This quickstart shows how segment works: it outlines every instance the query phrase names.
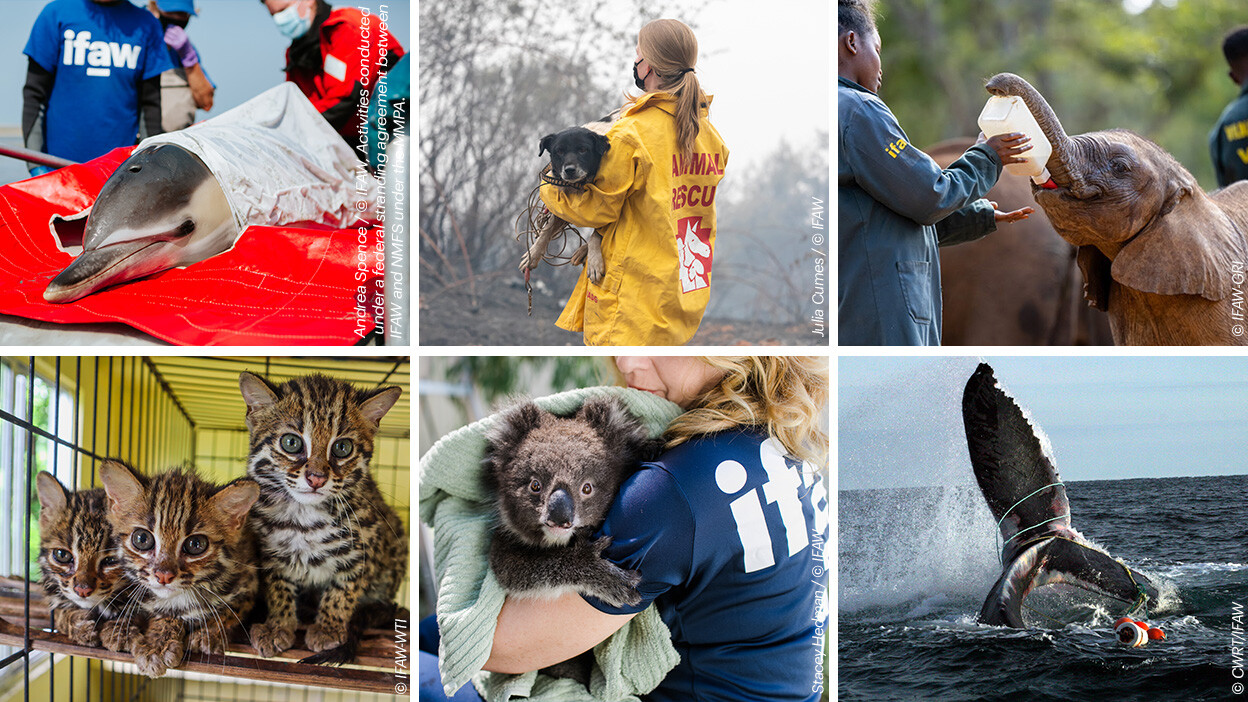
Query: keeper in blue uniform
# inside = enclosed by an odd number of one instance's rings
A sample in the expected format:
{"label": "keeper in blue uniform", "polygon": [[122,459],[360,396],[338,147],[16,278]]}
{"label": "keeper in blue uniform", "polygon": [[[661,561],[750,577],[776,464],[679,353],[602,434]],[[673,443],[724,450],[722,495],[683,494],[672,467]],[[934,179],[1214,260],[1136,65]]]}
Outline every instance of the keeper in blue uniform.
{"label": "keeper in blue uniform", "polygon": [[572,592],[555,600],[507,599],[500,615],[487,670],[514,674],[534,670],[574,657],[598,644],[653,602],[670,630],[680,661],[657,688],[642,698],[650,702],[818,701],[826,684],[823,658],[829,607],[825,556],[831,498],[825,476],[826,438],[818,428],[828,389],[827,359],[795,357],[618,357],[616,363],[628,385],[666,398],[687,409],[665,431],[668,449],[658,460],[643,465],[622,487],[601,531],[614,541],[603,556],[640,573],[642,601],[637,606],[616,608]]}
{"label": "keeper in blue uniform", "polygon": [[877,95],[882,81],[879,37],[872,11],[873,2],[843,0],[839,3],[838,92],[838,187],[839,225],[838,308],[840,345],[936,345],[940,344],[941,298],[938,247],[976,240],[995,230],[997,222],[1022,220],[1035,210],[1029,207],[1008,213],[997,212],[995,203],[981,199],[996,182],[1004,165],[1023,161],[1016,156],[1032,148],[1025,134],[1005,134],[977,142],[957,161],[944,170],[910,142],[891,111]]}
{"label": "keeper in blue uniform", "polygon": [[1231,31],[1225,38],[1222,46],[1224,55],[1229,67],[1229,77],[1240,90],[1239,96],[1226,107],[1210,135],[1210,148],[1218,187],[1225,187],[1234,182],[1248,179],[1248,25]]}
{"label": "keeper in blue uniform", "polygon": [[[23,133],[26,147],[81,163],[118,147],[134,145],[141,138],[161,133],[160,74],[172,68],[164,43],[162,26],[149,12],[123,0],[55,0],[44,7],[34,25],[23,53],[29,57],[26,83],[23,90]],[[31,170],[36,174],[50,170],[42,167]]]}

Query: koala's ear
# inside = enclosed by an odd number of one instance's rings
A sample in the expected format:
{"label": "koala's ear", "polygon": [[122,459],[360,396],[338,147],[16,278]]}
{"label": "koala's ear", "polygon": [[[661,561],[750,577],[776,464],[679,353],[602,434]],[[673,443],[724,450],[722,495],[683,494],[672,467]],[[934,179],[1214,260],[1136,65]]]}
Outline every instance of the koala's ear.
{"label": "koala's ear", "polygon": [[647,432],[641,422],[627,410],[623,402],[617,398],[605,396],[588,398],[578,412],[577,417],[585,420],[608,444],[616,455],[625,455],[633,453],[640,444],[647,440]]}
{"label": "koala's ear", "polygon": [[540,139],[540,145],[539,156],[550,150],[556,135],[554,134],[549,134]]}
{"label": "koala's ear", "polygon": [[495,424],[485,435],[490,446],[489,453],[510,455],[529,434],[540,425],[544,414],[543,410],[530,400],[525,400],[499,415]]}
{"label": "koala's ear", "polygon": [[596,155],[600,158],[610,149],[610,141],[606,136],[594,133],[593,139]]}

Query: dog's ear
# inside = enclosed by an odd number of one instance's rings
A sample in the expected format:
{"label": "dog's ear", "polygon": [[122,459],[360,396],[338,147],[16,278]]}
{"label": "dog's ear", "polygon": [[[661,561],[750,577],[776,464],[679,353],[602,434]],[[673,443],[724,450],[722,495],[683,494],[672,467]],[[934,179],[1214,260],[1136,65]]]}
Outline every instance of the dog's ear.
{"label": "dog's ear", "polygon": [[556,136],[555,134],[549,134],[540,139],[540,144],[539,157],[551,148],[551,146]]}
{"label": "dog's ear", "polygon": [[600,158],[609,150],[610,146],[609,140],[606,136],[595,133],[593,135],[593,143],[595,155]]}

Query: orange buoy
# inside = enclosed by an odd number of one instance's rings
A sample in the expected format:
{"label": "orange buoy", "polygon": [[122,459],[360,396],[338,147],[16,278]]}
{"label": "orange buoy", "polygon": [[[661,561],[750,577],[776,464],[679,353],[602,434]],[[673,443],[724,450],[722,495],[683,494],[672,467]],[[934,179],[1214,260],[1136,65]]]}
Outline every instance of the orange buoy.
{"label": "orange buoy", "polygon": [[1153,627],[1148,629],[1147,635],[1150,640],[1164,640],[1166,637],[1164,631],[1159,628]]}
{"label": "orange buoy", "polygon": [[1136,622],[1128,620],[1118,625],[1115,629],[1115,633],[1119,642],[1132,647],[1139,647],[1145,645],[1149,639],[1145,629],[1141,629]]}
{"label": "orange buoy", "polygon": [[1145,622],[1141,621],[1135,621],[1134,624],[1146,632],[1148,631],[1149,627]]}

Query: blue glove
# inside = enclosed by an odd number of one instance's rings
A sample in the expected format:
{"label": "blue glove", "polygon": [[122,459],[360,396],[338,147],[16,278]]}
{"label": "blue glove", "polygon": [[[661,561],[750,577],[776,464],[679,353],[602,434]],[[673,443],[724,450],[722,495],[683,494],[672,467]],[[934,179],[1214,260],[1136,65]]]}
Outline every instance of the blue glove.
{"label": "blue glove", "polygon": [[36,166],[30,170],[31,176],[40,176],[51,172],[57,169],[48,166]]}

